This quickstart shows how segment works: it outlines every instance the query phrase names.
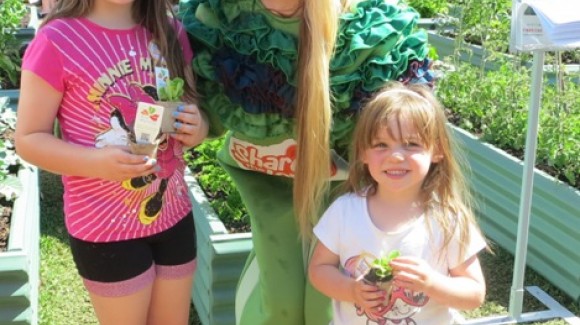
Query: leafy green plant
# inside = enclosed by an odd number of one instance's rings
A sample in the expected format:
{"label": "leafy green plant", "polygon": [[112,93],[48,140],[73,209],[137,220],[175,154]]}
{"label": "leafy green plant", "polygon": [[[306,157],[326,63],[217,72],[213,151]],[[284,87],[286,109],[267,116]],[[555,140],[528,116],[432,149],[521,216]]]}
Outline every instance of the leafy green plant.
{"label": "leafy green plant", "polygon": [[20,41],[16,38],[15,34],[26,12],[26,7],[23,0],[5,0],[0,3],[0,88],[6,88],[10,85],[13,86],[18,85],[19,81],[21,59],[20,54]]}
{"label": "leafy green plant", "polygon": [[8,97],[2,97],[0,100],[0,198],[8,201],[9,202],[15,200],[23,189],[18,179],[16,174],[21,164],[20,158],[16,155],[12,141],[13,134],[15,129],[16,119],[16,115],[14,111],[7,107],[8,101]]}
{"label": "leafy green plant", "polygon": [[502,52],[506,52],[508,44],[505,40],[509,40],[510,30],[512,0],[481,0],[479,1],[464,1],[461,19],[461,33],[467,41],[479,43],[488,49],[491,49]]}
{"label": "leafy green plant", "polygon": [[166,86],[162,87],[158,90],[159,92],[159,101],[179,101],[184,94],[184,90],[183,88],[184,84],[184,80],[180,78],[174,78],[168,80]]}
{"label": "leafy green plant", "polygon": [[194,173],[200,185],[209,199],[210,204],[225,225],[233,232],[249,231],[249,218],[239,193],[231,178],[219,164],[217,160],[217,153],[224,143],[224,138],[219,138],[206,141],[190,151],[186,153],[185,158],[190,168]]}
{"label": "leafy green plant", "polygon": [[[525,144],[531,80],[530,73],[525,67],[518,67],[506,63],[496,71],[485,71],[467,64],[458,65],[455,71],[448,72],[438,83],[437,94],[444,106],[448,108],[450,122],[480,137],[484,141],[494,145],[521,159]],[[580,87],[568,77],[565,81],[564,90],[560,90],[556,85],[546,82],[543,88],[542,103],[537,153],[537,161],[538,167],[576,188],[580,188],[580,164],[577,158],[580,153]]]}
{"label": "leafy green plant", "polygon": [[440,0],[407,0],[403,2],[405,2],[419,12],[420,16],[423,18],[432,18],[438,15],[442,14],[446,14],[448,11],[448,1]]}
{"label": "leafy green plant", "polygon": [[373,283],[390,281],[392,278],[392,268],[389,263],[394,259],[400,256],[400,250],[392,250],[385,256],[380,257],[374,260],[371,265],[369,272],[364,277],[368,282]]}

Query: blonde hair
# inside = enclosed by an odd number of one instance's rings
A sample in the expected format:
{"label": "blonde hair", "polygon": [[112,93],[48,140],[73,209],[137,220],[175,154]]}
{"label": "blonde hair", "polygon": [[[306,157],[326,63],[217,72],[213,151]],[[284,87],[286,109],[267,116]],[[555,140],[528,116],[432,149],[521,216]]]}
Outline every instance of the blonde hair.
{"label": "blonde hair", "polygon": [[329,141],[331,118],[331,101],[329,68],[338,28],[339,6],[335,5],[336,0],[304,0],[303,16],[300,31],[298,74],[297,109],[297,159],[293,192],[295,213],[297,217],[302,235],[306,238],[311,238],[313,226],[317,221],[321,203],[327,191],[330,174],[330,145]]}
{"label": "blonde hair", "polygon": [[330,70],[330,62],[332,58],[339,26],[339,17],[342,12],[348,9],[361,0],[304,0],[300,33],[296,122],[297,154],[293,193],[294,210],[298,221],[301,235],[306,239],[312,239],[312,229],[318,220],[321,211],[322,203],[328,193],[331,163],[330,146],[330,133],[332,112],[331,107]]}
{"label": "blonde hair", "polygon": [[[175,15],[172,9],[172,1],[166,0],[157,0],[153,1],[145,0],[135,0],[132,7],[133,17],[136,22],[146,28],[151,34],[166,62],[172,78],[179,77],[185,81],[184,98],[187,102],[194,103],[197,97],[195,86],[195,81],[192,69],[187,67],[190,63],[184,63],[183,51],[178,39],[174,23],[170,22],[170,18],[176,21]],[[41,27],[53,20],[61,18],[69,18],[84,17],[90,13],[94,5],[94,0],[59,0],[44,20]]]}
{"label": "blonde hair", "polygon": [[441,252],[445,251],[455,234],[459,235],[460,257],[464,257],[466,246],[470,241],[471,229],[478,229],[472,207],[472,200],[463,173],[466,166],[447,127],[447,120],[443,108],[429,88],[419,85],[411,85],[405,86],[397,82],[392,82],[365,105],[354,130],[349,175],[344,190],[362,195],[373,195],[377,189],[377,183],[371,176],[366,165],[362,161],[365,151],[370,148],[378,132],[385,129],[389,121],[396,120],[400,126],[403,120],[411,122],[421,142],[439,158],[438,163],[432,163],[430,169],[423,182],[421,200],[426,209],[426,216],[438,224],[443,231],[443,246]]}

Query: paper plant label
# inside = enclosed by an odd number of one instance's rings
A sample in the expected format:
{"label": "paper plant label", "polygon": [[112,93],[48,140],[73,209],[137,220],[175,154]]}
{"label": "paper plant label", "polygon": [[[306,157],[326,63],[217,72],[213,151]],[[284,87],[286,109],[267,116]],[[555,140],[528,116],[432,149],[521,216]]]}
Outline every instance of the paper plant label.
{"label": "paper plant label", "polygon": [[[155,73],[156,89],[158,90],[167,86],[167,83],[169,79],[169,71],[168,69],[163,67],[155,66],[154,71],[155,69]],[[159,97],[159,92],[158,95]]]}
{"label": "paper plant label", "polygon": [[137,143],[153,143],[160,131],[161,127],[164,107],[160,105],[150,104],[151,103],[138,102],[137,113],[134,128]]}

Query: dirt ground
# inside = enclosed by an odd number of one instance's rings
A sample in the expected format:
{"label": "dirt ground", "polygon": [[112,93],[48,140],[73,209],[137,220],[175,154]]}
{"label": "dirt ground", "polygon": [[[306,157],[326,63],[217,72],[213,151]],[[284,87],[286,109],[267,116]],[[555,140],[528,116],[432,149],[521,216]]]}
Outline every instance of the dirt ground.
{"label": "dirt ground", "polygon": [[7,247],[7,242],[9,234],[10,217],[12,208],[9,206],[2,206],[7,203],[0,201],[0,252],[6,251]]}

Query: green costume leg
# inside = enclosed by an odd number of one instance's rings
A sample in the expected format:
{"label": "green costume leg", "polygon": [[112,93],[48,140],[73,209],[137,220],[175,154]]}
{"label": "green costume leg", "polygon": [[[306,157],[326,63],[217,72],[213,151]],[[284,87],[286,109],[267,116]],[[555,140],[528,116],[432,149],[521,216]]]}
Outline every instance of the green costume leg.
{"label": "green costume leg", "polygon": [[225,165],[226,170],[235,182],[250,215],[251,220],[254,249],[247,262],[241,277],[236,295],[236,317],[238,325],[328,325],[331,318],[330,300],[318,292],[308,284],[302,255],[302,246],[292,208],[292,184],[290,179],[262,174],[230,167]]}

